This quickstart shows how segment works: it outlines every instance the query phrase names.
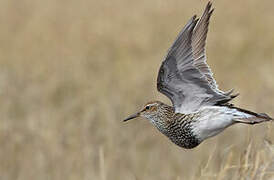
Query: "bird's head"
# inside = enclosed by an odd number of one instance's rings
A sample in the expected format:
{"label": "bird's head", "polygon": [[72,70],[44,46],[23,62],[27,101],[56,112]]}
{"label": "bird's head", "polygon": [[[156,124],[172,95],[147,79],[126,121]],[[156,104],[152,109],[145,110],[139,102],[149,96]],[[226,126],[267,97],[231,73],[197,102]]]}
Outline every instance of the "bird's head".
{"label": "bird's head", "polygon": [[161,113],[164,106],[168,106],[163,103],[159,101],[151,101],[153,102],[149,102],[146,104],[144,106],[141,110],[125,119],[124,121],[126,121],[139,117],[143,117],[151,121],[155,121],[157,118]]}

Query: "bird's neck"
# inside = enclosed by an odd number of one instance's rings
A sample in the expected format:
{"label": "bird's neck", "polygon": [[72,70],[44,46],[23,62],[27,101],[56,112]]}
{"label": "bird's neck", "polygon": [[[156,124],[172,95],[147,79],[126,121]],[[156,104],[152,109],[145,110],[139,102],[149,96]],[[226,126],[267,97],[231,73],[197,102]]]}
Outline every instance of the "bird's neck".
{"label": "bird's neck", "polygon": [[163,104],[158,111],[158,112],[153,118],[153,120],[151,120],[151,123],[155,125],[160,131],[164,133],[164,132],[169,125],[172,120],[173,120],[173,116],[175,115],[175,112],[173,107],[165,104]]}

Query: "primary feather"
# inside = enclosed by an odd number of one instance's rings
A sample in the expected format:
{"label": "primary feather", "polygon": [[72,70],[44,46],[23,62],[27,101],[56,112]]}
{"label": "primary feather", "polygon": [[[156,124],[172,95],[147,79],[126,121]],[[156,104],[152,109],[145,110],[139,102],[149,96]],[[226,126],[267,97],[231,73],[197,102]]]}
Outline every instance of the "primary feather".
{"label": "primary feather", "polygon": [[222,104],[226,103],[236,96],[231,95],[232,90],[226,93],[219,90],[209,67],[206,62],[205,47],[206,36],[207,36],[209,20],[213,11],[211,8],[211,3],[209,2],[200,20],[196,19],[196,16],[193,16],[184,27],[169,50],[166,57],[161,66],[158,74],[157,83],[157,89],[171,100],[177,112],[188,114],[198,111],[201,107],[211,105]]}

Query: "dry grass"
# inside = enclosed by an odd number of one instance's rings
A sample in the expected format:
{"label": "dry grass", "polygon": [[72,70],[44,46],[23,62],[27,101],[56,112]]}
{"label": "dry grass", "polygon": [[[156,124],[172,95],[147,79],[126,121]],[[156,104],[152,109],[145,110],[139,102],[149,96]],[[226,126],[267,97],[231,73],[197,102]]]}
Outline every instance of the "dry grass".
{"label": "dry grass", "polygon": [[[107,1],[66,1],[2,0],[0,4],[0,166],[0,179],[11,180],[22,180],[97,179],[102,180],[111,179],[128,180],[147,179],[151,180],[182,179],[274,179],[273,141],[273,123],[268,123],[254,126],[236,125],[192,150],[185,150],[175,146],[156,130],[146,121],[141,119],[123,125],[121,120],[149,100],[156,99],[168,102],[166,98],[156,91],[155,82],[159,66],[164,55],[180,29],[195,12],[200,15],[207,1],[184,1],[180,0],[170,1],[159,0],[149,1],[129,1],[125,0]],[[210,29],[207,50],[210,64],[222,89],[226,90],[233,88],[242,95],[234,101],[236,105],[261,112],[267,112],[274,117],[274,82],[273,78],[274,60],[274,21],[273,1],[250,0],[241,2],[235,1],[214,1],[215,10]]]}

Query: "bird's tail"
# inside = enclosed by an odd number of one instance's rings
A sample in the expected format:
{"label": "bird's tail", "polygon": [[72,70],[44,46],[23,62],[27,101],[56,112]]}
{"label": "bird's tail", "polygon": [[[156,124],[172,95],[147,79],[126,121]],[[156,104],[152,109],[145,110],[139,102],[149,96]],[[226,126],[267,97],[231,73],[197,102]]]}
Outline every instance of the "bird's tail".
{"label": "bird's tail", "polygon": [[274,119],[267,115],[268,114],[262,113],[258,113],[254,112],[244,109],[236,107],[232,107],[232,108],[237,110],[248,115],[247,117],[241,118],[235,118],[234,121],[238,123],[253,124],[251,125],[263,122],[268,121],[274,120]]}

